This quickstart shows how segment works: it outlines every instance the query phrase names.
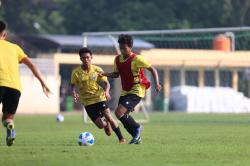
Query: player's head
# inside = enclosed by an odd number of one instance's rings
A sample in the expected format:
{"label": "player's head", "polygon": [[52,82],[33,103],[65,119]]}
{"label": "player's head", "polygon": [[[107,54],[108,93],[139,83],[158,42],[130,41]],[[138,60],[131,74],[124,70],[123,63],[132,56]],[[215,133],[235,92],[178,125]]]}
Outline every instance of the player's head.
{"label": "player's head", "polygon": [[133,40],[132,36],[123,34],[121,34],[120,36],[119,34],[118,41],[120,50],[123,55],[130,55],[132,50],[133,44]]}
{"label": "player's head", "polygon": [[0,38],[5,38],[6,36],[6,31],[7,25],[4,21],[0,20]]}
{"label": "player's head", "polygon": [[92,56],[92,51],[86,47],[84,47],[80,49],[79,52],[80,60],[82,61],[83,65],[90,65],[91,64]]}

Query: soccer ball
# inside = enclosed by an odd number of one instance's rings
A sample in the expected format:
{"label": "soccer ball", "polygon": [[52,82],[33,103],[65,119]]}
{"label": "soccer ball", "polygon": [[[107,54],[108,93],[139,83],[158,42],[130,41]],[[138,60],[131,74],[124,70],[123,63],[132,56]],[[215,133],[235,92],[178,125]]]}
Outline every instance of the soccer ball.
{"label": "soccer ball", "polygon": [[62,114],[58,114],[56,117],[56,121],[59,122],[63,122],[64,120],[64,116]]}
{"label": "soccer ball", "polygon": [[81,132],[78,138],[78,144],[81,146],[90,146],[94,145],[94,136],[89,132]]}

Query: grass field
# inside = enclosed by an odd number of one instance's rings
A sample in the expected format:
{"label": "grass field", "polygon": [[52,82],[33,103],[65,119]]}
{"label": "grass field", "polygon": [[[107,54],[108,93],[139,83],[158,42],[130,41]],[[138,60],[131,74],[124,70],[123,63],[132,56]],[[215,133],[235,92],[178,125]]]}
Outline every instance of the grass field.
{"label": "grass field", "polygon": [[[86,166],[154,166],[236,166],[250,166],[250,122],[249,124],[250,115],[244,114],[195,114],[173,113],[155,113],[150,115],[151,121],[144,125],[144,129],[142,134],[143,142],[141,145],[119,145],[114,133],[109,137],[105,135],[103,131],[98,129],[92,124],[83,124],[81,115],[65,115],[65,121],[62,123],[56,123],[54,115],[17,115],[15,120],[17,135],[16,145],[9,147],[5,146],[5,130],[2,126],[0,129],[0,165],[7,166],[26,166],[30,165],[43,166],[55,165]],[[90,147],[80,147],[77,143],[77,137],[81,131],[90,131],[95,137],[96,141],[94,146]],[[121,126],[126,139],[129,141],[130,137]]]}

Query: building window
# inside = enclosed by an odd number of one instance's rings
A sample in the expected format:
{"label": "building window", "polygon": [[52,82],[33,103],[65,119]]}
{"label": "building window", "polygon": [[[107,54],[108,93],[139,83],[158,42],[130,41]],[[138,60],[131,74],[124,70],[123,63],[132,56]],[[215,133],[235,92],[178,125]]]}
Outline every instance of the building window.
{"label": "building window", "polygon": [[205,71],[204,75],[205,79],[204,78],[205,83],[205,86],[214,87],[215,85],[215,76],[214,71]]}
{"label": "building window", "polygon": [[248,72],[250,71],[246,70],[240,70],[242,71],[238,71],[238,88],[240,89],[237,89],[245,95],[245,96],[250,97],[249,91],[249,87],[250,88],[248,83],[249,79],[249,74]]}
{"label": "building window", "polygon": [[223,70],[225,71],[221,71],[219,72],[220,82],[220,86],[223,87],[232,87],[232,72],[227,70]]}
{"label": "building window", "polygon": [[198,71],[191,70],[187,70],[185,74],[185,79],[186,85],[193,86],[198,86]]}
{"label": "building window", "polygon": [[178,70],[170,70],[170,86],[171,88],[176,86],[180,86],[181,81],[180,80],[180,71]]}

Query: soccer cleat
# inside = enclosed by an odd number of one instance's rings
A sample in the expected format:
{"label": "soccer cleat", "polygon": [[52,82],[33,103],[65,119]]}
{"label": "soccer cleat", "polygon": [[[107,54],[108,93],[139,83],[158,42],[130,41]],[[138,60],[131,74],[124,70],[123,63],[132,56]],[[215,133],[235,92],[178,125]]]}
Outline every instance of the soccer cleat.
{"label": "soccer cleat", "polygon": [[127,141],[123,138],[119,140],[119,144],[125,144],[126,142]]}
{"label": "soccer cleat", "polygon": [[110,136],[112,132],[112,130],[111,126],[109,122],[107,122],[107,124],[104,128],[104,130],[107,136]]}
{"label": "soccer cleat", "polygon": [[142,132],[143,127],[141,124],[140,127],[136,129],[136,133],[135,134],[129,143],[130,144],[139,144],[141,141],[140,133]]}
{"label": "soccer cleat", "polygon": [[13,123],[9,123],[7,126],[7,131],[6,142],[7,146],[12,146],[15,142],[16,133],[14,129],[14,124]]}
{"label": "soccer cleat", "polygon": [[142,140],[140,136],[134,143],[135,144],[141,144]]}

